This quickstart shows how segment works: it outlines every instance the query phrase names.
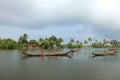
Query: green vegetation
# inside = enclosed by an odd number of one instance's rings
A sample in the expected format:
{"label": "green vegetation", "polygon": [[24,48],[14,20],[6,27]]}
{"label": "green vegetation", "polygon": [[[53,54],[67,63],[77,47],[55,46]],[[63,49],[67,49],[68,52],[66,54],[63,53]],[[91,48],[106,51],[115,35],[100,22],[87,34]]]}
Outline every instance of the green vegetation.
{"label": "green vegetation", "polygon": [[18,46],[17,45],[16,41],[9,38],[10,39],[0,39],[0,48],[5,49],[14,49]]}
{"label": "green vegetation", "polygon": [[28,35],[27,34],[23,34],[23,36],[20,36],[18,42],[17,41],[18,45],[17,47],[19,48],[23,47],[27,47],[29,42],[27,41]]}
{"label": "green vegetation", "polygon": [[114,47],[120,48],[120,41],[114,40],[109,40],[103,39],[103,41],[102,42],[98,42],[97,39],[94,43],[93,42],[91,46],[94,48],[107,48],[112,47],[116,48]]}
{"label": "green vegetation", "polygon": [[97,41],[99,40],[92,41],[94,40],[90,37],[86,40],[85,40],[82,42],[78,41],[80,40],[75,41],[72,37],[69,42],[65,44],[63,39],[61,38],[57,38],[56,36],[52,36],[48,38],[40,38],[38,41],[34,39],[32,39],[28,41],[28,36],[27,34],[23,34],[23,35],[19,37],[18,41],[16,41],[12,39],[8,38],[9,39],[1,39],[0,37],[0,49],[24,49],[24,48],[28,49],[28,45],[31,44],[36,44],[43,49],[49,49],[47,50],[55,48],[57,49],[60,48],[71,48],[69,49],[78,48],[86,47],[99,48],[103,48],[116,47],[120,47],[120,41],[114,40],[109,40],[103,39],[103,41]]}

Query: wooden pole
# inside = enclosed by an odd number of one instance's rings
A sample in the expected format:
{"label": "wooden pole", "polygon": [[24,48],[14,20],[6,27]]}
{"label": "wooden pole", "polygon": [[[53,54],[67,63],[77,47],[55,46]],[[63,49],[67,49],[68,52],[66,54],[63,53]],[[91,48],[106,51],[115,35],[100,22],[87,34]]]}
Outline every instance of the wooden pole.
{"label": "wooden pole", "polygon": [[58,54],[58,47],[56,50],[56,54]]}
{"label": "wooden pole", "polygon": [[44,56],[44,47],[42,47],[42,56]]}

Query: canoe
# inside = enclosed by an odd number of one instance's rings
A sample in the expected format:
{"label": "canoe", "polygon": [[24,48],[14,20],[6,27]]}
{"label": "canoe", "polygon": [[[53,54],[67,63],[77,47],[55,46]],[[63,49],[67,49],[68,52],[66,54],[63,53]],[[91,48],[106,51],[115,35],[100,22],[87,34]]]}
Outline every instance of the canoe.
{"label": "canoe", "polygon": [[79,52],[81,50],[71,50],[71,52]]}
{"label": "canoe", "polygon": [[109,48],[109,50],[117,50],[114,48]]}
{"label": "canoe", "polygon": [[97,56],[105,56],[109,54],[99,53],[92,53],[92,55]]}
{"label": "canoe", "polygon": [[35,53],[33,54],[32,52],[32,54],[24,52],[22,53],[24,56],[28,56],[32,57],[37,56],[65,56],[73,52],[72,51],[71,49],[70,51],[69,51],[65,53],[44,53],[44,55]]}
{"label": "canoe", "polygon": [[92,53],[92,55],[97,56],[106,56],[111,55],[115,55],[117,53],[106,53],[108,54],[104,53]]}

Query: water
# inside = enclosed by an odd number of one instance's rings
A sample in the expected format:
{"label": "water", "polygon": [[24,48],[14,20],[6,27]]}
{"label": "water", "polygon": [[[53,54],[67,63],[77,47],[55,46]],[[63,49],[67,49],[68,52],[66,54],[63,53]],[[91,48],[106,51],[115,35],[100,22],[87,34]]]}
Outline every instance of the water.
{"label": "water", "polygon": [[[18,50],[0,50],[0,80],[120,80],[120,53],[118,52],[117,51],[117,55],[113,56],[97,57],[92,58],[91,52],[105,52],[108,50],[106,49],[89,49],[85,48],[87,49],[81,49],[81,51],[77,53],[70,54],[71,56],[70,58],[69,56],[63,57],[43,57],[45,58],[39,57],[22,57],[22,54],[20,54],[24,51]],[[26,52],[37,52],[40,50],[34,50],[30,51],[30,50]]]}

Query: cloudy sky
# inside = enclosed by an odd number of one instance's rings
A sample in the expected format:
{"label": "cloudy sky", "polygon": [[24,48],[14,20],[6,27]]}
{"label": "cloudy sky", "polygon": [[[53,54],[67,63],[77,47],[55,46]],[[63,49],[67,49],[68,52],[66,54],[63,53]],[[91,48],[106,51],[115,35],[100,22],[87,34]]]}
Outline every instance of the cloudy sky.
{"label": "cloudy sky", "polygon": [[84,40],[88,38],[88,37],[92,37],[94,39],[104,39],[102,38],[111,39],[115,39],[120,40],[120,34],[119,36],[120,30],[120,0],[0,0],[0,37],[3,38],[11,38],[16,39],[24,33],[26,33],[29,35],[29,39],[38,39],[41,37],[48,37],[53,35],[64,38],[65,40],[66,41],[72,38],[80,40]]}

